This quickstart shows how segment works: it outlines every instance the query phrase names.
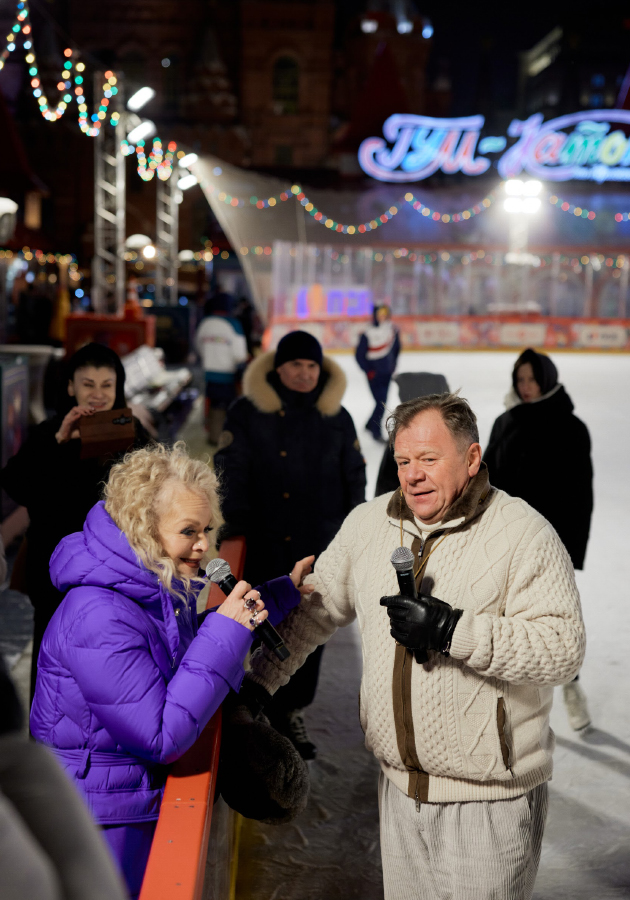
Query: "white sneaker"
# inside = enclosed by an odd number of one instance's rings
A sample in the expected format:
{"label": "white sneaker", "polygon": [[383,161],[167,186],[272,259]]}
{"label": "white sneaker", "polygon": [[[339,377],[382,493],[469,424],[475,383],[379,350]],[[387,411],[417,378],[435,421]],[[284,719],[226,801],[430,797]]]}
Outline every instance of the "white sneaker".
{"label": "white sneaker", "polygon": [[575,731],[579,731],[587,727],[591,724],[591,719],[588,709],[586,696],[578,681],[574,681],[567,684],[563,685],[563,696],[569,722],[571,728]]}

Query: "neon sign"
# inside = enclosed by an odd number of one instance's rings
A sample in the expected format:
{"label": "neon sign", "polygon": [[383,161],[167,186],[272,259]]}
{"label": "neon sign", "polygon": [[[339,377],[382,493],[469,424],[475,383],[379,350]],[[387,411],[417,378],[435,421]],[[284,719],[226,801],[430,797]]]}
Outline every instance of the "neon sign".
{"label": "neon sign", "polygon": [[[474,176],[483,174],[494,164],[503,178],[513,178],[524,172],[540,179],[556,181],[580,180],[605,181],[630,181],[630,140],[622,130],[613,125],[630,125],[630,110],[592,110],[567,115],[543,123],[543,114],[537,113],[524,120],[514,119],[508,129],[508,137],[518,139],[506,150],[507,138],[503,136],[480,136],[485,122],[483,115],[442,119],[413,115],[391,115],[383,125],[384,138],[372,137],[363,141],[358,152],[359,163],[365,172],[376,179],[389,182],[407,182],[423,180],[439,170],[447,174],[459,173]],[[494,160],[483,154],[503,154]]]}
{"label": "neon sign", "polygon": [[315,316],[350,317],[371,315],[373,303],[372,292],[363,286],[325,289],[321,284],[315,283],[309,286],[302,286],[295,289],[295,309],[297,318],[309,318]]}

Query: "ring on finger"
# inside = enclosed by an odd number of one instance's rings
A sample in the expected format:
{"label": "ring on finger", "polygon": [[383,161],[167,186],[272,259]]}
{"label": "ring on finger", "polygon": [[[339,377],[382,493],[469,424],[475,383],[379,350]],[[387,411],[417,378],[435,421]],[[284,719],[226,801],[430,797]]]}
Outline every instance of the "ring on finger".
{"label": "ring on finger", "polygon": [[251,597],[247,598],[244,602],[246,608],[251,610],[256,608],[257,603],[260,598],[260,594],[258,597]]}
{"label": "ring on finger", "polygon": [[251,626],[254,628],[257,627],[258,623],[257,618],[258,613],[256,612],[251,616],[249,621]]}

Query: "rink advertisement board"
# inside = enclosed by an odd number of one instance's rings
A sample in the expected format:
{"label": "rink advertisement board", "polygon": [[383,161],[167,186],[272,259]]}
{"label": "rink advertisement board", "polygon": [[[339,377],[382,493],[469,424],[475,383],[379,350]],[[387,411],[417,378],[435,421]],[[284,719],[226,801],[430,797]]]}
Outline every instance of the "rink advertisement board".
{"label": "rink advertisement board", "polygon": [[[464,316],[406,316],[394,317],[394,321],[400,331],[403,350],[444,349],[482,350],[487,349],[515,349],[529,346],[551,350],[574,350],[630,352],[630,319],[613,319],[601,318],[583,319],[521,315]],[[271,321],[266,334],[266,346],[273,350],[284,334],[297,329],[306,330],[313,334],[326,350],[355,350],[361,334],[371,322],[370,318],[339,319],[322,316],[305,319],[277,317]]]}

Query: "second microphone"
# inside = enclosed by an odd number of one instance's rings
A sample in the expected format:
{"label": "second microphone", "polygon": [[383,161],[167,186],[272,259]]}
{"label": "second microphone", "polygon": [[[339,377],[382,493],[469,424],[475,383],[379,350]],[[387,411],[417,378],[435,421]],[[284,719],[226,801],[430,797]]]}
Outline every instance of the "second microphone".
{"label": "second microphone", "polygon": [[[210,561],[206,568],[206,576],[221,589],[226,596],[232,592],[238,583],[231,571],[229,564],[219,557]],[[286,647],[281,637],[268,620],[263,620],[254,630],[255,635],[282,661],[290,657],[290,652]]]}

